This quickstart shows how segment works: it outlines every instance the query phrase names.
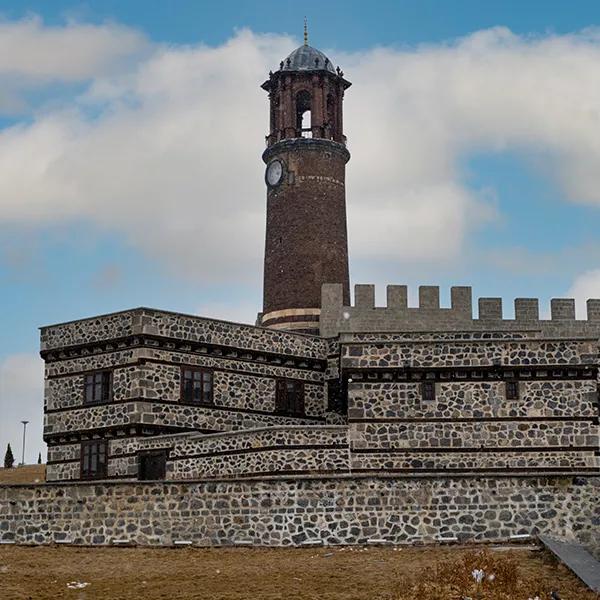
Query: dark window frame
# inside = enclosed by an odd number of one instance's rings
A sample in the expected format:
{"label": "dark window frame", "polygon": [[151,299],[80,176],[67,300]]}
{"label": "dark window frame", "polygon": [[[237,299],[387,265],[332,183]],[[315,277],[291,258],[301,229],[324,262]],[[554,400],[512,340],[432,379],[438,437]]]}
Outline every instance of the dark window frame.
{"label": "dark window frame", "polygon": [[507,400],[518,400],[520,397],[520,388],[518,380],[509,380],[505,382],[505,396]]}
{"label": "dark window frame", "polygon": [[305,406],[305,386],[303,381],[284,378],[276,379],[275,413],[282,415],[297,417],[306,417]]}
{"label": "dark window frame", "polygon": [[421,397],[422,401],[427,402],[434,402],[436,399],[436,381],[423,381],[421,384]]}
{"label": "dark window frame", "polygon": [[[166,479],[166,473],[167,461],[169,457],[169,451],[165,449],[154,449],[156,450],[141,451],[137,453],[138,461],[138,480],[143,481],[157,481]],[[163,460],[161,467],[161,476],[157,478],[152,478],[146,477],[144,471],[145,471],[143,462],[145,458],[151,458],[154,457],[158,457]]]}
{"label": "dark window frame", "polygon": [[[85,480],[100,479],[106,479],[108,476],[108,442],[104,439],[81,441],[80,458],[80,478]],[[96,469],[92,471],[92,459],[95,453],[96,457]],[[92,452],[95,446],[96,453]],[[90,463],[86,465],[86,460]],[[85,451],[89,448],[89,452]]]}
{"label": "dark window frame", "polygon": [[[214,369],[182,366],[180,374],[181,381],[180,384],[180,402],[187,404],[205,406],[214,406]],[[200,381],[201,396],[199,400],[194,400],[193,386],[191,395],[186,388],[186,381]],[[208,400],[205,399],[204,391],[207,375],[210,379],[210,387]],[[186,372],[192,374],[192,377],[186,377]],[[196,379],[195,375],[200,375],[200,379]]]}
{"label": "dark window frame", "polygon": [[[105,404],[112,401],[113,393],[113,374],[111,370],[99,370],[84,374],[83,385],[83,405],[89,405]],[[88,388],[91,388],[91,393],[92,399],[88,401]],[[97,398],[96,395],[98,384],[101,387]],[[102,378],[99,382],[95,381],[98,377]],[[91,381],[87,381],[91,378]]]}

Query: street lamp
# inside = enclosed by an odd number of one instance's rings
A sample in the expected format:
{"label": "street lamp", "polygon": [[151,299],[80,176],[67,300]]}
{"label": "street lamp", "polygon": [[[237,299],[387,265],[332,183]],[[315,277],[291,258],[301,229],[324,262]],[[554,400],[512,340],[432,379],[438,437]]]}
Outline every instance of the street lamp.
{"label": "street lamp", "polygon": [[26,427],[29,422],[29,421],[24,420],[20,422],[23,424],[23,431],[22,452],[22,461],[21,463],[24,467],[25,463],[24,461],[25,453],[25,445]]}

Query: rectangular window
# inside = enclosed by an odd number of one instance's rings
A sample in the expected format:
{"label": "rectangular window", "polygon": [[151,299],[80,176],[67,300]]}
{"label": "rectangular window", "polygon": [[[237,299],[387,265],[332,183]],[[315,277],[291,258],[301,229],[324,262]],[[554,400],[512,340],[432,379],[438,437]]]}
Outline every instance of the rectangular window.
{"label": "rectangular window", "polygon": [[97,479],[106,478],[107,474],[107,442],[104,440],[94,440],[81,443],[81,479]]}
{"label": "rectangular window", "polygon": [[276,412],[291,415],[302,416],[305,414],[304,405],[304,386],[303,382],[288,380],[278,380],[276,386]]}
{"label": "rectangular window", "polygon": [[505,383],[506,399],[511,400],[515,400],[519,399],[519,385],[518,381],[507,381]]}
{"label": "rectangular window", "polygon": [[138,473],[138,478],[141,480],[164,480],[166,476],[166,470],[167,452],[163,450],[158,451],[144,452],[139,454]]}
{"label": "rectangular window", "polygon": [[435,382],[431,381],[424,381],[421,385],[421,395],[423,401],[435,401]]}
{"label": "rectangular window", "polygon": [[84,384],[84,404],[96,404],[109,402],[111,398],[111,371],[99,371],[97,372],[85,375]]}
{"label": "rectangular window", "polygon": [[341,408],[341,386],[339,380],[332,380],[327,383],[328,401],[328,411],[336,412],[340,412]]}
{"label": "rectangular window", "polygon": [[194,369],[184,368],[182,371],[182,400],[187,403],[208,404],[213,404],[213,375],[212,371],[203,369]]}

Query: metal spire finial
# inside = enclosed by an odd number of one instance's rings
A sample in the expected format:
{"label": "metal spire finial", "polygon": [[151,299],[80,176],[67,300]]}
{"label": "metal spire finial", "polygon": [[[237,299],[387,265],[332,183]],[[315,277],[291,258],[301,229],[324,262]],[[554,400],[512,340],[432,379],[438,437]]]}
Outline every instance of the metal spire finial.
{"label": "metal spire finial", "polygon": [[307,19],[308,18],[304,17],[304,46],[308,46],[308,36]]}

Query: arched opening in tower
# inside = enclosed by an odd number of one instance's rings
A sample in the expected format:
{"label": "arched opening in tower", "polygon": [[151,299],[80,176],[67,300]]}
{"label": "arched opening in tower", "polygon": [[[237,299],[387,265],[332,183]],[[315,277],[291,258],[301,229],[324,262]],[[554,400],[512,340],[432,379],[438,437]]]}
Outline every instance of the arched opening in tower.
{"label": "arched opening in tower", "polygon": [[301,90],[296,96],[296,123],[297,137],[312,137],[311,106],[311,96],[309,92],[305,90]]}

